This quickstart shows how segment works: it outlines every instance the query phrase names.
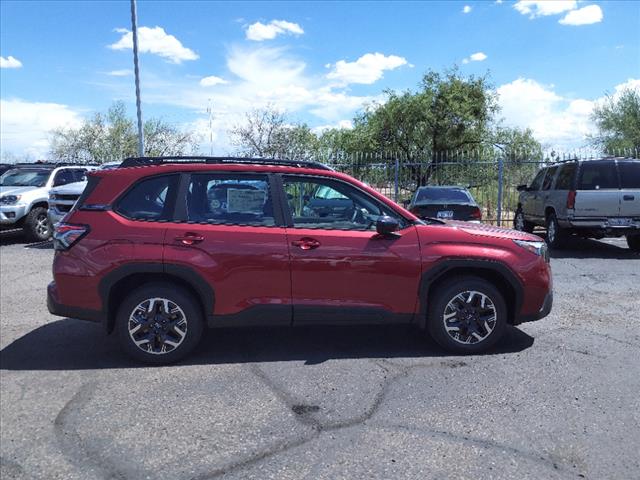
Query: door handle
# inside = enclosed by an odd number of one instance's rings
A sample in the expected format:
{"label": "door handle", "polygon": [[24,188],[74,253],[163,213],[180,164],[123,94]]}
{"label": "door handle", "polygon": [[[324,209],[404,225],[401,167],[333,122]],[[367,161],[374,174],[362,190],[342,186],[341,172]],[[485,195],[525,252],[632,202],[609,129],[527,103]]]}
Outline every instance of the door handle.
{"label": "door handle", "polygon": [[175,236],[175,240],[187,246],[202,242],[204,239],[204,237],[195,233],[191,232],[187,232],[182,236]]}
{"label": "door handle", "polygon": [[292,241],[291,244],[292,246],[296,246],[303,250],[309,250],[317,248],[321,245],[319,241],[315,239],[309,237],[305,237],[298,240]]}
{"label": "door handle", "polygon": [[624,195],[623,198],[625,201],[631,201],[635,199],[635,196],[633,195]]}

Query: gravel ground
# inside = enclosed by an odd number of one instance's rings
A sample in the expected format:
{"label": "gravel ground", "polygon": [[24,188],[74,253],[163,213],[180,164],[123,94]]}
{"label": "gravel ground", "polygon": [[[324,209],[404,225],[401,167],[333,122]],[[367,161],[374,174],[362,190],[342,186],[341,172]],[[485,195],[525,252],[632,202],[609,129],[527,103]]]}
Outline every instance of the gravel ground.
{"label": "gravel ground", "polygon": [[489,355],[451,357],[407,327],[379,327],[221,330],[208,332],[196,354],[176,367],[148,368],[133,364],[120,353],[114,337],[105,337],[99,325],[49,315],[45,306],[45,288],[51,277],[52,251],[49,244],[25,246],[18,238],[2,237],[0,249],[0,478],[83,479],[328,479],[567,478],[622,479],[640,478],[640,349],[640,256],[630,253],[619,240],[577,242],[575,248],[554,255],[555,306],[549,318],[509,330],[506,339]]}

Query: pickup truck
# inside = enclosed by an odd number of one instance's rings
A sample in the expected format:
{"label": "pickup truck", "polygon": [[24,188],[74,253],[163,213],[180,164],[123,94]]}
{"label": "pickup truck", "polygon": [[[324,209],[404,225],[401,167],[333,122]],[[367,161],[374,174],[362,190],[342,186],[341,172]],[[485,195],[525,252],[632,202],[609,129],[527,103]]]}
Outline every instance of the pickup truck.
{"label": "pickup truck", "polygon": [[514,219],[514,229],[532,233],[535,226],[544,226],[547,230],[546,240],[550,247],[560,247],[566,243],[572,234],[590,238],[619,237],[625,235],[630,249],[640,252],[640,160],[625,158],[605,158],[595,160],[569,161],[545,167],[539,171],[530,185],[521,185],[517,187],[520,192],[517,208]]}

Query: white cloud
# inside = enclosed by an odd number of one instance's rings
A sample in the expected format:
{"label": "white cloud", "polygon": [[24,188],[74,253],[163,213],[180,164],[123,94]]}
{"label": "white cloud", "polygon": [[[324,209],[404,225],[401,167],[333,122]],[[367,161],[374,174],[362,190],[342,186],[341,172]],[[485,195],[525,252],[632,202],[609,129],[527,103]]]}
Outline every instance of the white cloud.
{"label": "white cloud", "polygon": [[301,35],[305,32],[299,24],[282,20],[273,20],[267,24],[264,24],[260,22],[256,22],[248,26],[245,33],[248,40],[261,41],[274,39],[278,35],[284,34],[297,35]]}
{"label": "white cloud", "polygon": [[201,86],[207,87],[224,84],[228,83],[227,81],[219,77],[215,76],[211,75],[213,76],[209,76],[202,78],[199,82]]}
{"label": "white cloud", "polygon": [[485,53],[481,52],[477,52],[472,54],[468,57],[463,59],[462,62],[463,64],[467,64],[470,62],[480,62],[486,60],[488,57]]}
{"label": "white cloud", "polygon": [[128,69],[122,69],[120,70],[115,70],[107,72],[106,71],[106,75],[118,77],[122,77],[129,76],[133,75],[133,71]]}
{"label": "white cloud", "polygon": [[46,157],[49,145],[49,134],[51,130],[62,127],[79,127],[82,118],[79,112],[66,105],[54,103],[36,102],[31,102],[19,99],[0,99],[0,109],[3,113],[0,117],[0,144],[3,152],[25,153],[40,158]]}
{"label": "white cloud", "polygon": [[542,16],[557,15],[568,11],[573,10],[577,7],[577,0],[518,0],[513,6],[517,11],[524,15],[529,15],[529,18],[536,18]]}
{"label": "white cloud", "polygon": [[559,24],[576,26],[592,24],[601,22],[603,18],[603,13],[599,5],[589,5],[579,9],[570,11],[559,21]]}
{"label": "white cloud", "polygon": [[468,5],[465,5],[463,8],[462,12],[465,14],[467,14],[471,12],[472,11],[472,7]]}
{"label": "white cloud", "polygon": [[8,56],[7,58],[3,57],[0,57],[0,68],[8,68],[6,69],[14,68],[12,69],[20,68],[23,66],[21,61],[12,56]]}
{"label": "white cloud", "polygon": [[[179,64],[185,61],[198,59],[199,57],[194,51],[184,46],[176,37],[165,32],[164,28],[157,26],[152,28],[143,26],[138,28],[138,44],[139,52],[155,54],[173,63]],[[116,43],[109,45],[109,48],[115,50],[128,50],[133,48],[133,33],[125,29],[121,28],[114,30],[123,35]]]}
{"label": "white cloud", "polygon": [[406,59],[402,57],[394,55],[385,56],[383,53],[367,53],[359,58],[354,62],[347,62],[343,60],[339,60],[335,65],[328,64],[326,68],[334,68],[327,74],[327,78],[338,81],[341,85],[354,84],[371,84],[382,78],[385,70],[393,70],[408,63]]}

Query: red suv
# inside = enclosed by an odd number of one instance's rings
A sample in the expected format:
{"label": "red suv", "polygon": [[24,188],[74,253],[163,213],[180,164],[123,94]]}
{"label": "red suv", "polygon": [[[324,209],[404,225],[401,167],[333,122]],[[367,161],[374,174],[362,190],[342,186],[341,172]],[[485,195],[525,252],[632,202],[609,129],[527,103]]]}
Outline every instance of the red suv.
{"label": "red suv", "polygon": [[54,234],[54,281],[48,286],[48,309],[56,315],[102,322],[107,332],[116,331],[124,350],[137,359],[152,363],[170,363],[183,357],[197,345],[205,326],[341,324],[366,323],[410,323],[427,330],[440,345],[455,352],[473,353],[485,350],[498,342],[507,325],[543,318],[552,306],[552,278],[545,243],[535,235],[496,227],[432,219],[422,220],[359,181],[317,163],[254,159],[174,158],[129,158],[117,169],[91,172],[86,190]]}

